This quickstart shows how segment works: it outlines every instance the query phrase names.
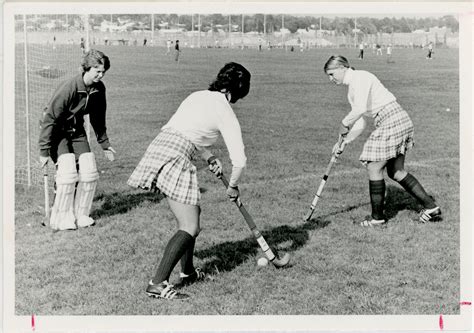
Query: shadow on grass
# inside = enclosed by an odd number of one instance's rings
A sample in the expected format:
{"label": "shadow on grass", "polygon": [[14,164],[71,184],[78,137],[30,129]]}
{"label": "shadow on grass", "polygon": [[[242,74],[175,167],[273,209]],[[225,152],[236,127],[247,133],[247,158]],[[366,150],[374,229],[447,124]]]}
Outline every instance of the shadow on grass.
{"label": "shadow on grass", "polygon": [[102,194],[98,195],[94,200],[99,201],[103,201],[99,208],[97,208],[91,213],[91,217],[94,219],[116,215],[125,213],[138,206],[143,202],[148,201],[153,203],[157,203],[161,201],[165,196],[160,193],[147,192],[135,193],[124,194],[123,192],[113,192],[115,193]]}
{"label": "shadow on grass", "polygon": [[[143,191],[138,193],[131,193],[125,194],[122,192],[117,192],[105,194],[100,194],[95,197],[93,201],[103,201],[99,208],[92,211],[91,216],[94,220],[103,217],[107,217],[119,214],[123,214],[138,206],[143,202],[158,203],[166,197],[163,194],[158,192]],[[208,190],[204,188],[200,188],[200,193],[204,193]]]}
{"label": "shadow on grass", "polygon": [[[260,249],[254,237],[250,237],[243,240],[237,241],[229,241],[201,250],[195,252],[195,256],[206,261],[202,268],[207,272],[216,271],[220,272],[225,271],[230,271],[244,262],[250,257],[254,257],[259,253]],[[294,251],[304,246],[309,241],[309,231],[325,228],[331,223],[325,218],[338,214],[350,211],[360,206],[352,206],[339,211],[334,212],[318,218],[314,218],[296,226],[282,225],[269,230],[261,231],[262,235],[270,246],[275,250],[274,253],[290,251]]]}
{"label": "shadow on grass", "polygon": [[421,207],[413,197],[403,189],[399,187],[395,186],[388,185],[387,187],[385,205],[385,215],[387,220],[394,218],[400,211],[407,210],[419,211]]}
{"label": "shadow on grass", "polygon": [[[304,246],[309,241],[309,231],[325,228],[331,223],[327,218],[335,215],[352,211],[362,206],[366,206],[369,203],[361,203],[361,204],[350,206],[340,210],[332,212],[326,215],[313,218],[306,222],[295,226],[283,225],[267,230],[261,232],[268,244],[277,252],[294,251]],[[202,268],[207,272],[218,271],[230,271],[251,257],[255,257],[261,250],[253,236],[239,241],[230,241],[218,244],[203,250],[196,251],[195,256],[200,259],[207,260]],[[387,219],[393,219],[400,211],[407,210],[418,211],[420,207],[414,198],[404,190],[398,187],[389,185],[387,188],[386,204],[385,209]]]}

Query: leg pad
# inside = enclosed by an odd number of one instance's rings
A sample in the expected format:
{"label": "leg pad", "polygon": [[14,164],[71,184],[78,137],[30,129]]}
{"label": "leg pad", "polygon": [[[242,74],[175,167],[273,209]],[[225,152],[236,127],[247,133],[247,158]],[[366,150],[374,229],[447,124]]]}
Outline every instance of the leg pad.
{"label": "leg pad", "polygon": [[97,170],[94,153],[90,152],[81,154],[79,158],[79,182],[77,187],[75,200],[74,203],[74,213],[77,219],[77,223],[79,227],[86,227],[94,224],[94,220],[89,217],[93,199],[99,177],[99,174]]}
{"label": "leg pad", "polygon": [[75,155],[71,153],[63,154],[58,157],[56,177],[56,193],[53,206],[51,210],[50,225],[54,230],[65,230],[76,229],[75,218],[73,207],[74,201],[75,185],[78,179],[78,176],[76,168]]}

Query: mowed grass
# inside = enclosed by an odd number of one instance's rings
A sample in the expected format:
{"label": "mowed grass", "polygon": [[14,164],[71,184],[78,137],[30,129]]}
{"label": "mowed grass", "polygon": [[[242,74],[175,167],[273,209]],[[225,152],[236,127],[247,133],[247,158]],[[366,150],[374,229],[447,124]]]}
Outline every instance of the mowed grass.
{"label": "mowed grass", "polygon": [[[107,162],[95,141],[93,146],[101,173],[92,213],[97,223],[95,227],[74,231],[52,233],[49,228],[41,227],[42,189],[17,186],[15,196],[15,313],[19,315],[244,315],[250,314],[283,315],[459,314],[460,287],[459,100],[458,49],[438,49],[433,60],[425,60],[425,50],[394,49],[394,64],[369,53],[363,61],[357,60],[357,49],[319,49],[300,52],[184,48],[179,65],[160,48],[102,47],[111,59],[112,67],[104,79],[108,93],[108,133],[118,157],[114,163]],[[184,292],[193,295],[189,302],[170,302],[148,298],[144,292],[147,282],[153,275],[167,242],[177,228],[174,218],[163,197],[127,187],[126,181],[149,144],[186,96],[193,91],[206,88],[221,66],[228,61],[240,62],[253,73],[249,96],[233,106],[241,125],[249,163],[240,185],[242,201],[270,244],[281,253],[290,252],[292,259],[290,268],[278,270],[271,266],[257,267],[256,260],[262,255],[237,208],[227,200],[222,183],[207,171],[205,163],[196,161],[202,194],[202,231],[197,241],[195,264],[204,268],[212,279],[185,288]],[[307,223],[303,220],[329,161],[339,122],[349,110],[345,88],[332,85],[322,72],[323,65],[331,54],[345,54],[356,69],[367,69],[377,75],[413,118],[416,130],[416,147],[407,157],[407,167],[437,200],[444,213],[443,222],[423,224],[417,222],[418,204],[394,182],[387,179],[388,194],[386,211],[390,222],[384,228],[364,229],[354,224],[370,212],[366,171],[358,161],[366,133],[348,147],[332,171],[312,220]],[[223,162],[225,173],[229,176],[231,167],[224,144],[221,139],[212,150]],[[177,282],[179,264],[170,279]]]}

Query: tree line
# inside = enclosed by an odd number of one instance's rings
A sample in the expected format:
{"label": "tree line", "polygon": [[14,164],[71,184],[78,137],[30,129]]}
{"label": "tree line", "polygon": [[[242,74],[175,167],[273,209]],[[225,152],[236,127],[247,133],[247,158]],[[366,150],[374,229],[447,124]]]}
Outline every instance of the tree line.
{"label": "tree line", "polygon": [[[294,33],[299,29],[308,29],[333,31],[337,34],[351,34],[356,27],[362,34],[391,33],[408,33],[417,30],[428,30],[433,27],[447,27],[453,32],[459,32],[459,22],[452,14],[439,17],[426,17],[422,18],[406,17],[396,18],[387,16],[382,18],[368,17],[329,17],[314,15],[301,16],[291,15],[262,14],[244,15],[231,15],[213,14],[203,15],[153,14],[153,24],[155,30],[175,28],[181,28],[187,31],[199,30],[206,32],[211,30],[216,32],[219,30],[241,32],[243,27],[243,33],[254,31],[261,33],[273,33],[285,28]],[[129,29],[151,29],[152,23],[152,14],[94,14],[89,16],[90,24],[99,25],[105,20],[120,23],[128,20],[137,23]],[[81,22],[79,15],[69,15],[69,22]],[[58,15],[42,15],[41,21],[52,19],[58,19]]]}
{"label": "tree line", "polygon": [[[418,18],[403,17],[399,18],[391,17],[378,18],[370,17],[363,17],[351,18],[345,17],[303,16],[284,15],[254,14],[254,15],[243,15],[244,28],[244,32],[255,31],[261,33],[265,32],[270,33],[278,31],[283,27],[293,33],[300,29],[318,29],[334,31],[339,34],[347,34],[352,32],[354,28],[360,29],[360,32],[367,34],[384,33],[406,33],[421,29],[426,31],[433,27],[443,27],[445,26],[455,32],[459,32],[459,22],[454,16],[448,15],[436,18],[432,17]],[[222,29],[227,32],[229,29],[229,22],[232,31],[242,31],[242,15],[231,15],[229,20],[229,16],[220,14],[199,15],[154,14],[155,29],[167,28],[162,24],[167,22],[167,27],[174,27],[179,26],[189,31],[198,29],[199,19],[201,24],[201,31],[205,31]],[[151,24],[151,14],[150,17],[142,17],[142,23]],[[130,19],[138,19],[138,17],[134,17],[130,14]],[[191,27],[194,23],[194,29]]]}

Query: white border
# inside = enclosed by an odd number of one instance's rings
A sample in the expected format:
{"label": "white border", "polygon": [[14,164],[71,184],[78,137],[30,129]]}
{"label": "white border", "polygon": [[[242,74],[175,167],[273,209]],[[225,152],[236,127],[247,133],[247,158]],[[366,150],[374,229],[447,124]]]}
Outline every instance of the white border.
{"label": "white border", "polygon": [[[474,13],[472,3],[446,2],[403,3],[389,2],[256,2],[163,2],[159,3],[141,2],[116,3],[112,6],[110,2],[60,3],[6,3],[4,7],[4,36],[14,36],[13,19],[15,14],[95,13],[108,14],[133,13],[175,13],[179,14],[202,13],[243,14],[266,13],[279,13],[298,14],[302,13],[335,14],[342,16],[385,13],[396,14],[417,14],[425,16],[447,13],[459,15],[460,31],[460,89],[461,107],[460,112],[461,196],[461,301],[472,301],[472,229],[473,213],[469,207],[473,200],[473,165],[472,82],[472,45],[473,37],[472,28]],[[356,331],[379,330],[418,330],[439,331],[439,316],[102,316],[60,316],[35,317],[36,332],[43,332],[47,330],[84,331],[156,331],[296,331],[345,330]],[[6,37],[4,41],[4,84],[3,88],[5,117],[3,128],[3,195],[4,285],[4,309],[5,332],[31,331],[31,316],[14,316],[14,210],[13,197],[8,195],[14,192],[14,143],[14,117],[10,117],[14,108],[14,84],[7,84],[14,81],[14,39]],[[461,306],[461,315],[443,316],[445,331],[460,330],[471,330],[472,306]]]}

